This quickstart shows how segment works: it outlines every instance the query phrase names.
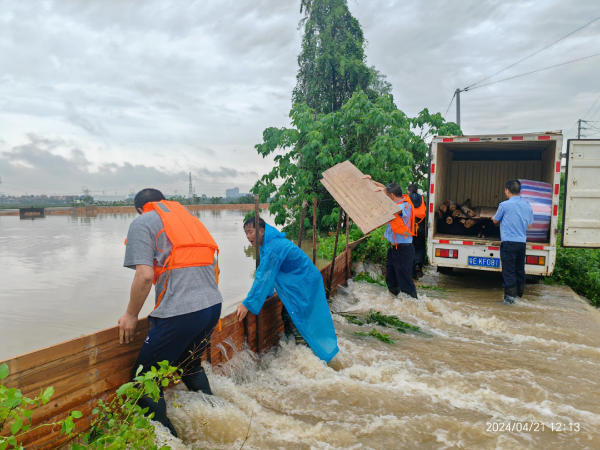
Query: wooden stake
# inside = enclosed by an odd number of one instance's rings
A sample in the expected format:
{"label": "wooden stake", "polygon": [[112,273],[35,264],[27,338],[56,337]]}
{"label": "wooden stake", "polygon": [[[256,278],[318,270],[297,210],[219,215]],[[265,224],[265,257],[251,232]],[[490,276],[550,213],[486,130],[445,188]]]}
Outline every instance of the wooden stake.
{"label": "wooden stake", "polygon": [[332,260],[328,286],[328,296],[331,294],[332,284],[335,266],[336,256],[341,223],[342,219],[342,213],[343,211],[341,207],[340,208],[338,218],[335,241],[334,244],[333,256]]}
{"label": "wooden stake", "polygon": [[[254,199],[255,203],[255,229],[256,237],[255,235],[256,247],[256,268],[258,269],[260,262],[260,247],[261,243],[259,238],[260,234],[259,232],[260,228],[259,200],[259,196],[255,195]],[[256,317],[257,337],[257,354],[259,354],[263,348],[263,319],[262,308]]]}
{"label": "wooden stake", "polygon": [[301,249],[302,241],[303,229],[307,204],[307,200],[303,200],[302,207],[301,217],[299,229],[298,245]]}
{"label": "wooden stake", "polygon": [[313,202],[313,262],[316,266],[316,255],[317,235],[317,199],[318,198],[314,197]]}
{"label": "wooden stake", "polygon": [[256,247],[256,268],[258,268],[260,261],[260,240],[259,238],[260,234],[259,229],[260,231],[260,225],[259,202],[259,196],[255,194],[254,198],[255,208],[255,231],[256,237],[255,235]]}
{"label": "wooden stake", "polygon": [[346,211],[345,213],[346,237],[346,245],[345,249],[346,253],[346,279],[350,279],[350,264],[349,243],[349,217]]}

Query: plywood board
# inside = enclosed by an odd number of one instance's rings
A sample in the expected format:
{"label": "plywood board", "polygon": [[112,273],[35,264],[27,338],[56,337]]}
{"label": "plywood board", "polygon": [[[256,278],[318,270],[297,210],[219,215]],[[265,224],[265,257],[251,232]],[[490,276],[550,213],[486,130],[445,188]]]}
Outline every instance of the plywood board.
{"label": "plywood board", "polygon": [[399,212],[398,206],[382,192],[375,192],[376,186],[367,179],[363,179],[363,173],[348,161],[336,165],[324,172],[321,182],[328,191],[347,213],[351,219],[355,222],[362,232],[366,234],[376,229],[394,219],[394,215]]}

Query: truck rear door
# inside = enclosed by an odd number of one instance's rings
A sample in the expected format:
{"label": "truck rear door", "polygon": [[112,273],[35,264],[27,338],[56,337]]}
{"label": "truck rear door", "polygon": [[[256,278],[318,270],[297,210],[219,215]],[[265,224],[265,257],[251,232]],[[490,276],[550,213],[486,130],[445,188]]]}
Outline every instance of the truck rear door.
{"label": "truck rear door", "polygon": [[577,247],[600,248],[600,140],[568,140],[567,146],[565,195],[563,201],[563,226],[562,243],[563,247]]}

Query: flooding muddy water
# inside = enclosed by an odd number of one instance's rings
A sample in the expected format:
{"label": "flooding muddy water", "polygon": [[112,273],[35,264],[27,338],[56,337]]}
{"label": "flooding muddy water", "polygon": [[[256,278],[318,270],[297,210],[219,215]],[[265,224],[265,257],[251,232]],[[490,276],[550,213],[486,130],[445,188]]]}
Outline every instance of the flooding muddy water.
{"label": "flooding muddy water", "polygon": [[398,340],[392,345],[353,332],[371,330],[372,326],[354,326],[335,313],[334,317],[341,352],[328,366],[320,362],[308,348],[284,343],[259,360],[247,350],[239,351],[226,364],[213,368],[209,378],[219,401],[208,402],[199,394],[178,390],[168,391],[169,414],[182,439],[166,439],[173,449],[239,449],[247,435],[243,449],[303,450],[322,449],[551,449],[600,449],[600,391],[598,376],[600,365],[600,313],[564,287],[528,284],[525,298],[512,307],[501,304],[501,281],[495,273],[450,277],[429,273],[422,281],[448,288],[448,292],[419,291],[419,299],[394,298],[383,287],[351,281],[334,296],[331,306],[334,311],[380,311],[419,326],[422,332],[402,334],[388,328],[376,326],[377,330]]}
{"label": "flooding muddy water", "polygon": [[[59,343],[66,340],[114,326],[126,309],[134,270],[123,268],[124,244],[129,225],[138,214],[129,214],[100,214],[93,216],[50,215],[44,219],[22,220],[17,216],[0,216],[0,360]],[[220,247],[219,263],[221,268],[220,287],[224,300],[223,315],[229,314],[244,299],[252,284],[255,267],[255,252],[246,239],[242,226],[246,211],[233,210],[205,210],[195,212],[211,232]],[[153,289],[139,317],[147,316],[155,305]],[[265,210],[261,216],[272,225],[273,219]],[[305,240],[303,246],[308,252],[313,241]],[[323,266],[327,261],[319,260],[318,265]]]}

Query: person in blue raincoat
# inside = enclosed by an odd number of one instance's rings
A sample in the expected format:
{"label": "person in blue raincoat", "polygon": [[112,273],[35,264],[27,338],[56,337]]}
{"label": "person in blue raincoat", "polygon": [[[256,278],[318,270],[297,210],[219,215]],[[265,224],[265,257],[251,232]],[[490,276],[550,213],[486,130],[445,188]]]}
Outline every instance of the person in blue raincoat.
{"label": "person in blue raincoat", "polygon": [[[267,298],[272,294],[275,288],[286,310],[282,312],[284,324],[287,314],[300,335],[317,356],[327,363],[339,352],[336,335],[325,292],[322,275],[305,253],[291,241],[285,238],[285,233],[280,232],[260,219],[258,238],[260,239],[260,264],[256,272],[253,284],[245,300],[238,307],[236,313],[239,321],[243,320],[248,311],[258,314]],[[244,231],[252,246],[256,246],[255,218],[253,217],[244,223]]]}

